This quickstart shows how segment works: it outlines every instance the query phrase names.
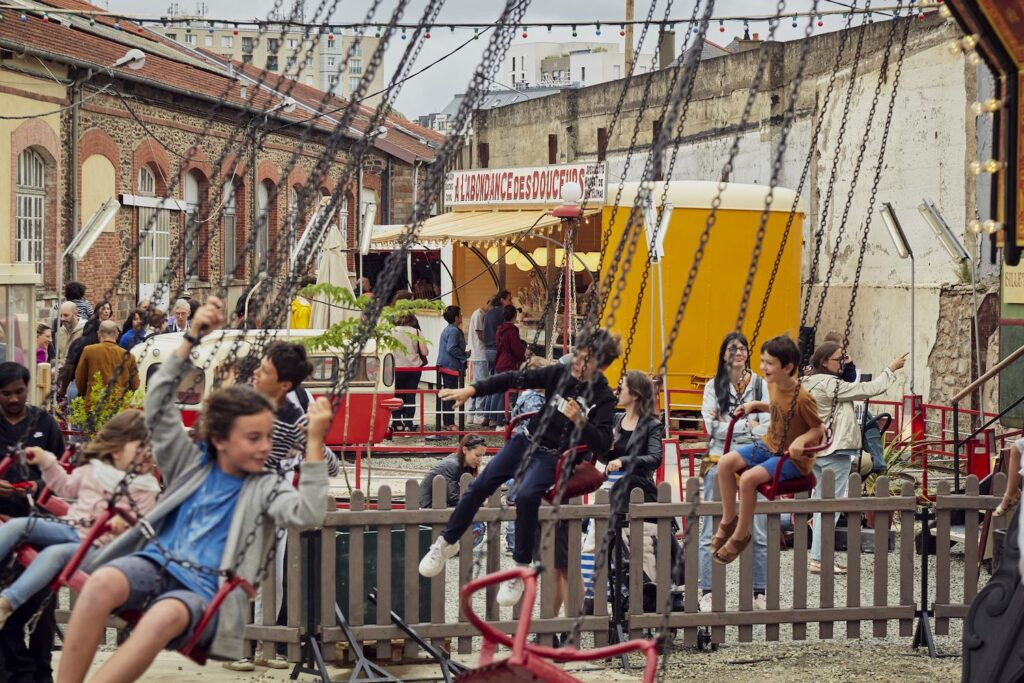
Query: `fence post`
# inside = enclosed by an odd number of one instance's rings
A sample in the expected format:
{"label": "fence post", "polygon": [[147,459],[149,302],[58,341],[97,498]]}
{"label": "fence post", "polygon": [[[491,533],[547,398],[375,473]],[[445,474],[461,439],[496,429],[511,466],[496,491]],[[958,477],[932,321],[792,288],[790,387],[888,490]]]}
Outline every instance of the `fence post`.
{"label": "fence post", "polygon": [[[900,512],[900,604],[906,606],[914,606],[914,510],[905,510]],[[913,633],[913,619],[901,619],[899,623],[899,632],[901,637],[910,637]],[[907,498],[913,498],[915,494],[915,488],[913,483],[906,481],[902,485],[901,496]]]}
{"label": "fence post", "polygon": [[[353,627],[365,625],[364,602],[366,593],[364,579],[364,540],[365,526],[349,526],[349,591],[348,610],[345,616],[349,624]],[[365,510],[363,491],[352,491],[350,503],[350,510],[354,512]]]}
{"label": "fence post", "polygon": [[[824,608],[834,608],[835,575],[834,577],[835,557],[834,549],[835,543],[835,514],[826,512],[821,512],[818,517],[820,521],[820,556],[819,607]],[[834,500],[836,496],[835,485],[835,476],[832,470],[825,469],[821,479],[818,483],[821,501],[826,502]],[[821,621],[819,625],[819,639],[832,639],[834,625],[832,621]]]}
{"label": "fence post", "polygon": [[[419,606],[419,582],[418,565],[421,553],[425,550],[420,548],[419,537],[419,523],[409,523],[404,526],[404,571],[403,575],[404,591],[404,612],[403,616],[406,622],[410,624],[421,623],[421,616]],[[414,511],[419,509],[419,483],[412,479],[408,479],[405,486],[405,509]],[[408,639],[405,642],[404,652],[405,658],[409,659],[417,656],[418,648],[415,642]]]}
{"label": "fence post", "polygon": [[[859,607],[861,603],[861,532],[862,516],[860,511],[847,513],[847,596],[846,601],[848,607]],[[854,472],[850,477],[848,488],[848,499],[861,499],[862,489],[862,481],[859,472]],[[846,639],[860,639],[861,620],[846,620]]]}
{"label": "fence post", "polygon": [[444,388],[444,386],[441,382],[441,366],[434,366],[434,372],[437,376],[437,382],[436,386],[437,390],[434,394],[434,431],[441,431],[441,397],[440,390]]}
{"label": "fence post", "polygon": [[[939,499],[950,495],[950,483],[946,481],[940,481],[936,490],[936,498],[935,571],[935,605],[947,605],[950,601],[950,542],[951,510],[938,508]],[[948,635],[948,618],[936,615],[934,633],[938,635]],[[922,587],[922,598],[926,590]],[[923,533],[928,534],[926,525]],[[926,561],[922,560],[922,568]],[[926,544],[922,549],[928,549]],[[922,609],[928,609],[926,604]]]}
{"label": "fence post", "polygon": [[[890,519],[890,513],[886,511],[876,511],[874,518],[874,588],[873,603],[875,607],[883,607],[887,605],[888,599],[888,574]],[[883,502],[889,495],[889,477],[880,476],[877,480],[875,490],[876,499]],[[873,636],[878,637],[884,637],[887,633],[887,619],[874,619],[873,624]]]}
{"label": "fence post", "polygon": [[[694,614],[698,611],[699,595],[699,586],[698,579],[699,571],[698,554],[700,517],[695,517],[697,529],[688,529],[685,515],[683,519],[684,539],[683,547],[685,570],[685,594],[686,598],[684,604],[685,613]],[[696,477],[691,477],[685,481],[685,494],[682,499],[690,504],[700,498],[699,483]],[[697,643],[698,628],[687,626],[684,630],[684,644],[688,647],[695,647]]]}
{"label": "fence post", "polygon": [[[392,608],[391,585],[391,564],[392,554],[391,523],[377,525],[376,530],[377,534],[376,573],[376,615],[375,623],[379,625],[390,625],[390,613]],[[378,490],[378,510],[387,511],[392,509],[391,493],[390,486],[382,485]],[[392,657],[391,639],[382,639],[377,642],[377,659],[386,661]]]}

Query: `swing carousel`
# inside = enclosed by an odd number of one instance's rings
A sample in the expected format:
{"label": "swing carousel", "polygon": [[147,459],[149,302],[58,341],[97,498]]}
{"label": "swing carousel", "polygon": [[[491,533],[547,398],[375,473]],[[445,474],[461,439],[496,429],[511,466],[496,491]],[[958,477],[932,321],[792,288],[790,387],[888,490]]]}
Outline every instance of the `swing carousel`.
{"label": "swing carousel", "polygon": [[[740,222],[751,237],[749,255],[727,295],[736,302],[717,314],[727,315],[732,329],[749,333],[752,348],[766,333],[819,325],[833,270],[843,246],[853,246],[859,256],[844,328],[844,344],[851,332],[861,271],[868,242],[910,27],[918,14],[899,1],[886,36],[878,79],[871,97],[867,131],[847,131],[854,78],[844,94],[834,91],[842,53],[849,49],[849,32],[844,30],[820,110],[844,112],[833,141],[836,149],[853,149],[857,160],[845,197],[836,192],[839,153],[835,155],[814,240],[813,269],[823,260],[828,272],[821,293],[781,303],[778,282],[799,274],[800,202],[814,152],[821,144],[823,114],[818,114],[797,188],[778,186],[807,60],[809,41],[804,41],[794,79],[788,86],[768,184],[753,196],[728,183],[703,183],[688,195],[672,183],[655,181],[659,173],[673,177],[702,50],[688,50],[674,67],[670,86],[661,102],[651,102],[650,78],[642,96],[625,165],[644,163],[634,183],[620,182],[613,200],[601,207],[600,260],[595,283],[579,300],[583,333],[601,328],[625,333],[619,380],[631,363],[647,365],[654,377],[669,378],[672,359],[689,354],[688,344],[706,331],[686,316],[698,303],[700,274],[721,260],[720,245],[734,239],[723,227],[738,202],[746,207]],[[643,682],[664,678],[676,634],[668,627],[672,604],[663,605],[663,623],[646,638],[627,640],[591,650],[578,647],[582,610],[576,616],[566,645],[556,648],[528,642],[538,569],[517,569],[481,576],[478,556],[473,579],[461,588],[461,607],[484,639],[477,667],[458,674],[458,681],[576,681],[554,662],[594,661],[638,651],[644,658]],[[258,516],[248,521],[244,543],[220,567],[189,567],[206,574],[220,586],[181,653],[203,664],[208,654],[199,639],[225,602],[246,603],[267,579],[284,529],[274,527],[271,508],[279,493],[295,483],[282,475],[277,476]],[[950,1],[954,17],[979,38],[977,49],[1007,74],[1016,74],[1024,55],[1020,16],[1011,23],[1008,6]],[[87,550],[118,518],[153,542],[157,535],[128,495],[132,478],[143,470],[136,462],[86,533],[79,551],[49,587],[52,597],[61,587],[79,592],[88,578]],[[423,191],[394,242],[377,287],[390,292],[400,280],[408,251],[419,239],[462,139],[452,134],[425,175]],[[497,21],[451,129],[462,132],[486,93],[486,83],[503,57],[530,2],[509,0]],[[525,603],[513,636],[473,612],[473,593],[516,578],[525,582]],[[556,482],[548,496],[555,510],[568,498],[594,491],[603,481],[590,467],[578,427],[560,461]],[[384,302],[374,302],[366,312],[342,355],[345,372],[328,394],[336,410],[347,393]],[[572,235],[588,209],[586,200],[560,216],[567,236],[563,266],[565,301],[548,295],[544,315],[564,310],[566,333],[575,329],[576,296],[571,285]],[[993,644],[992,608],[965,640],[965,674],[993,651],[1012,652],[1024,645],[1020,628],[1013,632],[1014,643]],[[282,318],[301,283],[297,276],[286,279],[270,296],[268,287],[254,290],[250,303],[269,319]],[[422,46],[422,28],[415,31],[387,96],[371,117],[370,130],[380,124]],[[974,603],[1007,608],[1016,615],[1024,611],[1024,595],[1017,575],[1015,585],[1004,582]],[[1011,159],[1017,154],[1010,120],[1017,115],[1017,80],[1001,80],[1003,139]],[[768,51],[761,49],[738,129],[750,123],[769,66]],[[358,174],[369,143],[365,137],[352,143],[330,206],[340,202],[342,188]],[[702,44],[714,17],[715,0],[695,4],[690,19],[692,45]],[[647,109],[656,109],[663,124],[649,150],[639,153],[635,131]],[[770,498],[813,488],[813,477],[781,482],[781,465],[763,491]],[[326,219],[308,227],[313,232],[298,255],[299,264],[311,262],[329,234]],[[31,518],[56,519],[67,509],[60,500],[46,493],[38,497]],[[829,206],[843,204],[831,253],[820,254]],[[690,501],[675,576],[687,552],[694,552],[695,501]],[[270,269],[298,273],[284,239],[269,254]],[[665,278],[666,243],[680,255],[686,276]],[[342,132],[362,109],[351,103],[332,137],[331,158],[341,144]],[[1000,216],[1013,216],[1015,205],[1008,172],[1000,191]],[[737,133],[725,157],[719,177],[728,178],[737,161],[742,136]],[[242,120],[231,133],[237,140],[254,142],[260,136],[255,121]],[[627,74],[609,130],[626,124],[623,105],[634,74]],[[178,250],[193,242],[205,249],[209,234],[190,222]],[[301,642],[326,681],[315,633],[306,633]],[[596,552],[596,564],[605,563],[618,531],[610,527]],[[368,69],[379,69],[396,21],[394,17]],[[0,470],[27,464],[24,450],[16,447],[0,464]],[[868,207],[861,224],[849,219],[855,199],[867,196]],[[227,358],[237,359],[240,336],[221,336],[214,344],[228,344]],[[1007,236],[1003,245],[1006,260],[1015,262],[1019,254],[1016,236]],[[38,550],[21,543],[15,561],[30,566]],[[548,426],[557,409],[550,402],[539,415],[538,433]],[[420,23],[428,26],[445,3],[431,0]],[[804,35],[812,36],[819,0],[813,0]],[[520,482],[536,446],[531,446],[513,477]],[[161,286],[166,289],[180,258],[171,257]],[[324,157],[315,166],[317,180],[328,174],[331,159]],[[129,626],[146,619],[145,612],[119,614]],[[257,335],[248,353],[258,355],[270,337]],[[318,206],[320,197],[300,193],[299,205]],[[68,472],[77,465],[73,448],[61,460]],[[633,344],[640,326],[648,327],[647,345]],[[250,554],[258,555],[255,573],[242,575]],[[856,38],[854,70],[861,59],[864,33]],[[189,564],[164,547],[160,550],[170,563]],[[378,669],[362,680],[395,680]],[[554,525],[548,525],[540,546],[551,545]],[[795,398],[784,418],[783,434],[796,409]],[[511,650],[508,658],[494,661],[498,646]],[[784,14],[785,2],[779,2],[772,32]],[[244,251],[252,251],[257,232],[251,230]],[[312,180],[305,186],[315,192],[320,183]],[[232,148],[225,145],[219,168]],[[298,162],[297,152],[282,175]],[[1006,675],[984,680],[1015,680]],[[159,425],[160,415],[146,419]]]}

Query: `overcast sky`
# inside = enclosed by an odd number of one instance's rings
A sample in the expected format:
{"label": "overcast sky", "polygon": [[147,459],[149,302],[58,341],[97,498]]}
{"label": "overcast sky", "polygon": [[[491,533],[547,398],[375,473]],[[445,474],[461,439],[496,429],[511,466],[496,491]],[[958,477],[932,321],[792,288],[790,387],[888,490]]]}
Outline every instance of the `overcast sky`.
{"label": "overcast sky", "polygon": [[[454,95],[465,90],[487,41],[482,38],[403,85],[395,107],[411,118],[442,109]],[[577,40],[622,40],[616,22],[624,16],[625,0],[590,0],[585,3],[557,3],[534,1],[526,16],[526,21],[580,21]],[[447,0],[437,22],[473,22],[490,23],[499,15],[504,4],[501,0]],[[265,17],[273,6],[273,0],[206,0],[209,18],[242,21]],[[473,34],[469,29],[434,30],[420,53],[415,70],[432,62],[455,48]],[[774,13],[776,0],[717,0],[714,16],[756,15]],[[144,12],[150,16],[164,13],[170,0],[109,0],[109,10],[129,13]],[[363,18],[371,3],[367,0],[341,0],[334,21],[351,23],[354,17]],[[708,32],[708,40],[725,44],[743,32],[742,21],[726,21],[724,33],[716,20]],[[555,29],[549,33],[544,29],[534,29],[525,41],[518,34],[515,40],[522,42],[572,41],[571,28]],[[396,39],[389,45],[385,62],[385,83],[389,80],[409,41]],[[803,35],[805,21],[802,17],[797,28],[791,27],[792,17],[781,22],[777,38],[790,41]],[[670,16],[682,20],[689,17],[693,8],[692,0],[675,0]],[[413,22],[421,17],[427,0],[411,0],[402,21]],[[815,32],[840,29],[845,21],[841,15],[826,16],[820,29],[815,24]],[[786,7],[789,11],[808,11],[812,6],[812,0],[791,0]],[[383,0],[378,15],[382,21],[389,17],[395,6],[395,0]],[[651,0],[636,0],[635,18],[641,19],[646,16]],[[842,5],[832,0],[819,0],[818,10],[842,10]],[[581,22],[593,22],[598,20],[606,24],[600,37],[595,36],[593,25],[584,27]],[[750,22],[751,31],[767,35],[766,22]],[[196,0],[180,0],[182,11],[194,12]],[[666,0],[653,0],[656,4],[655,17],[663,17]],[[313,14],[320,0],[306,0],[307,17]],[[287,10],[293,0],[282,0],[282,7]],[[677,37],[677,48],[683,42]]]}

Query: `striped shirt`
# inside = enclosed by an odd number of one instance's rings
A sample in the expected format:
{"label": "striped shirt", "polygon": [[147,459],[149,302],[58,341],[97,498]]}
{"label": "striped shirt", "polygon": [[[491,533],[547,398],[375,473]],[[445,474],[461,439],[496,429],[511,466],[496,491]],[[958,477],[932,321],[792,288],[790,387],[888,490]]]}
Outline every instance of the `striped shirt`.
{"label": "striped shirt", "polygon": [[[581,570],[584,587],[584,597],[594,598],[593,585],[596,571],[595,564],[595,552],[585,552],[581,554]],[[624,475],[624,471],[620,470],[608,474],[606,481],[602,484],[601,489],[610,490],[616,481]],[[599,549],[604,540],[602,537],[601,539],[595,539],[595,550]],[[591,520],[591,526],[593,529],[593,520]]]}
{"label": "striped shirt", "polygon": [[92,304],[85,299],[78,299],[71,302],[75,304],[77,316],[81,319],[86,321],[93,316],[94,312]]}
{"label": "striped shirt", "polygon": [[[306,455],[306,432],[308,421],[306,414],[296,404],[286,400],[275,414],[271,453],[266,462],[267,468],[285,472],[293,471]],[[327,464],[329,476],[335,476],[341,471],[337,456],[325,444],[324,449],[324,460]]]}

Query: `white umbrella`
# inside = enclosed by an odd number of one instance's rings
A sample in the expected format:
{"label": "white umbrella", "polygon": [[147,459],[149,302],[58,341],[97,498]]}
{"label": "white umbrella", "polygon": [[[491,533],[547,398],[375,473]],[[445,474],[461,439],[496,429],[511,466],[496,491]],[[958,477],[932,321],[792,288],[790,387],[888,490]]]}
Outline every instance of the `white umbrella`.
{"label": "white umbrella", "polygon": [[[340,230],[337,226],[331,226],[328,230],[320,260],[317,277],[317,283],[329,283],[352,291],[347,264],[347,257]],[[359,315],[359,311],[352,311],[342,308],[337,304],[325,300],[315,299],[312,306],[310,325],[312,329],[326,329],[336,323]]]}

